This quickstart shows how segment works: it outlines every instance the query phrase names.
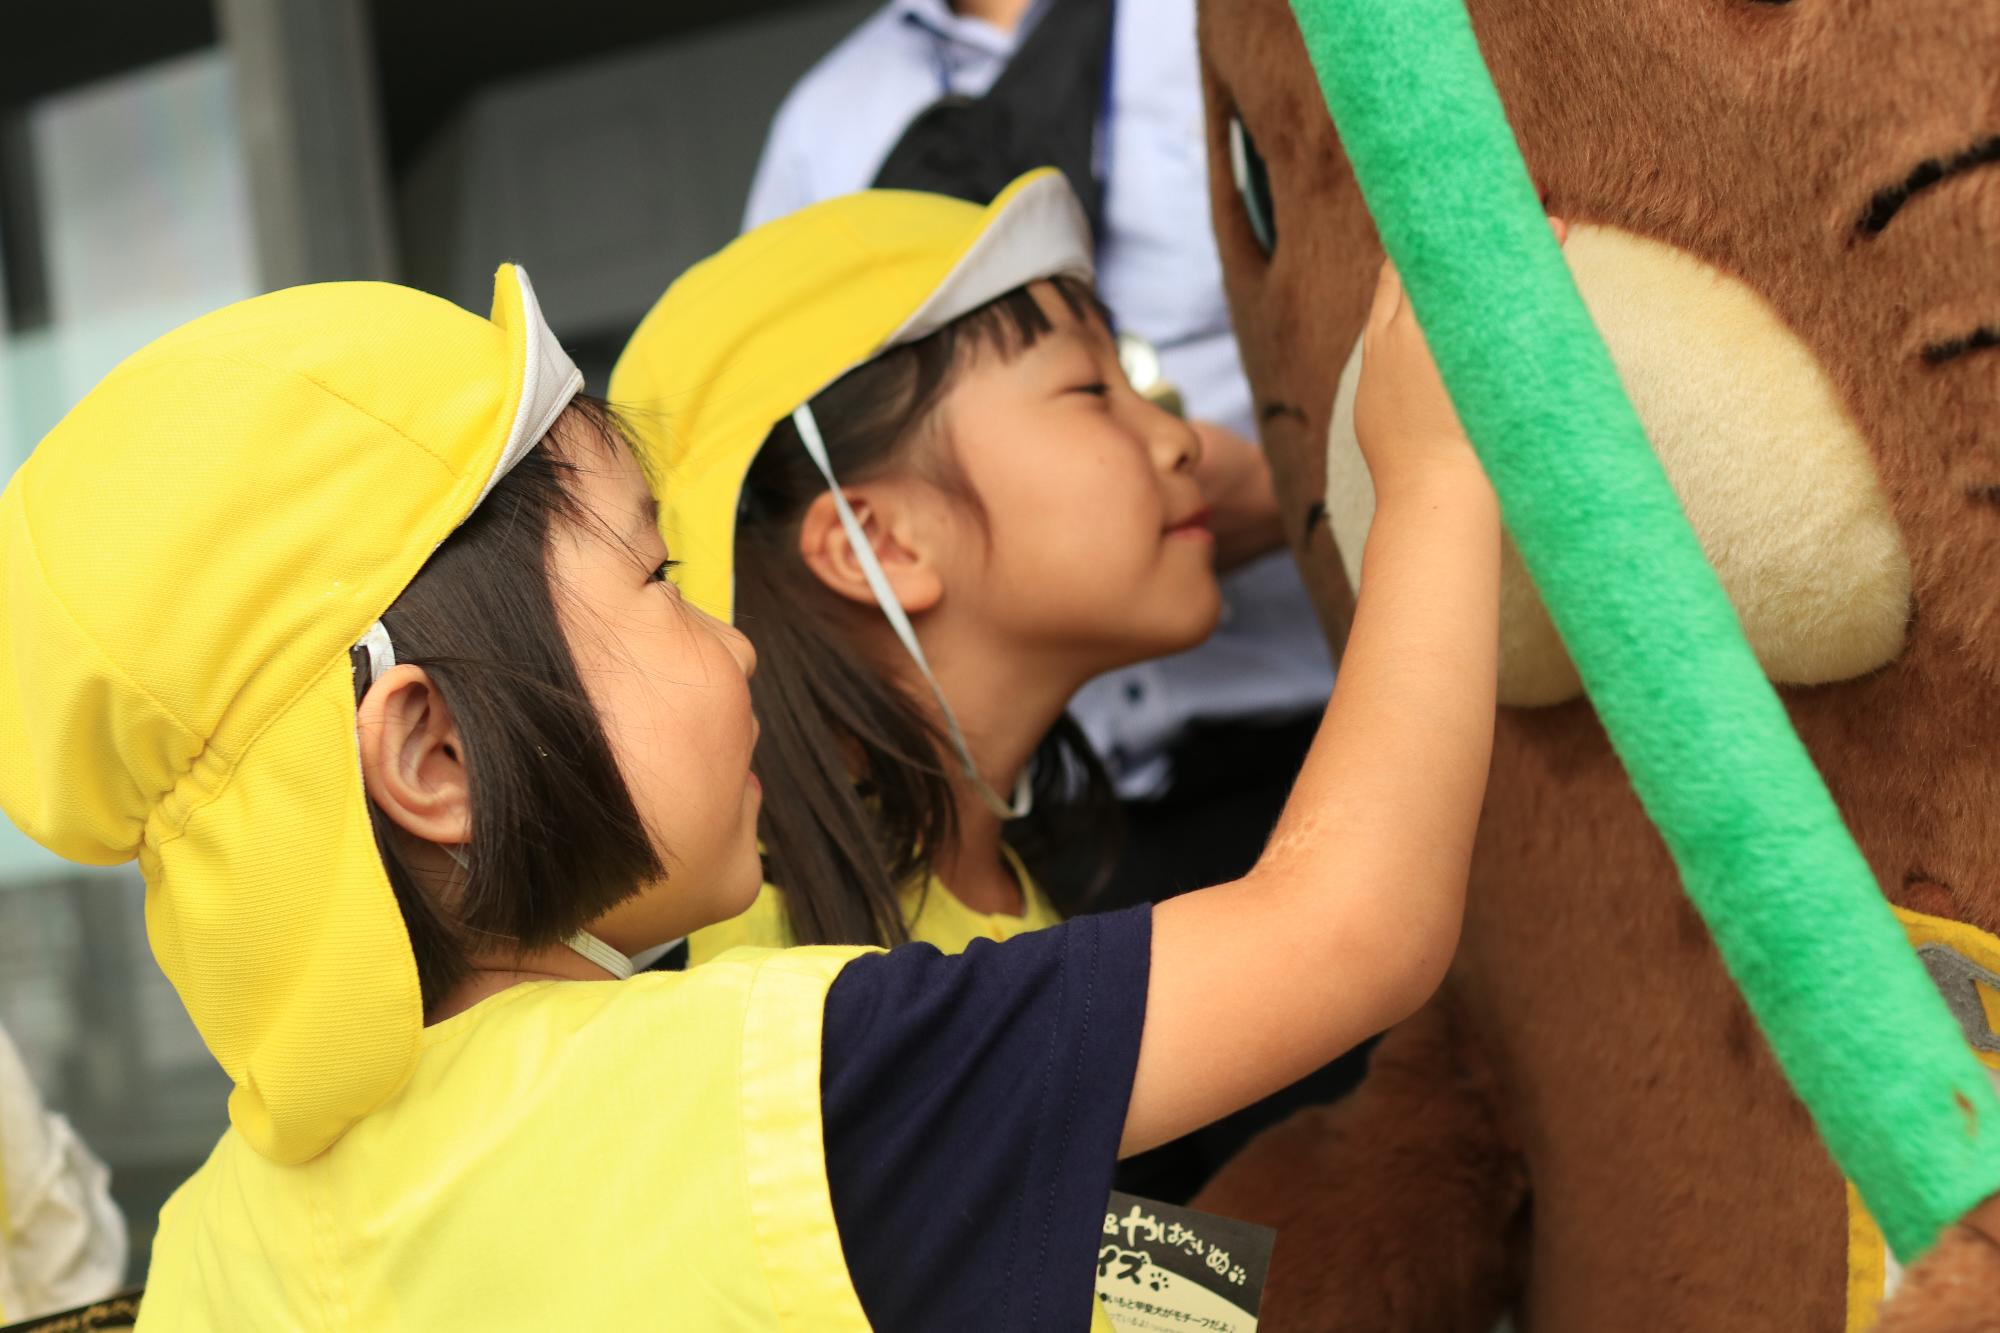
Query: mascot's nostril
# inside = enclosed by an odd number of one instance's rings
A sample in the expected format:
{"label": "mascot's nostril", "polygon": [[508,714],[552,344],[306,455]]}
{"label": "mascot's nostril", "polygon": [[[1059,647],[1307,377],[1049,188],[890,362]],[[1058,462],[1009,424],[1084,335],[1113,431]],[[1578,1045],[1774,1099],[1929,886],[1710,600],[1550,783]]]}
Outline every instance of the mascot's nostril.
{"label": "mascot's nostril", "polygon": [[2000,348],[2000,325],[1986,325],[1975,329],[1964,335],[1927,345],[1922,352],[1923,361],[1932,366],[1941,366],[1972,353]]}
{"label": "mascot's nostril", "polygon": [[1953,177],[1983,166],[2000,164],[2000,134],[1980,141],[1952,157],[1927,159],[1911,170],[1901,183],[1878,190],[1856,223],[1856,230],[1864,237],[1872,237],[1881,233],[1901,209],[1917,195]]}

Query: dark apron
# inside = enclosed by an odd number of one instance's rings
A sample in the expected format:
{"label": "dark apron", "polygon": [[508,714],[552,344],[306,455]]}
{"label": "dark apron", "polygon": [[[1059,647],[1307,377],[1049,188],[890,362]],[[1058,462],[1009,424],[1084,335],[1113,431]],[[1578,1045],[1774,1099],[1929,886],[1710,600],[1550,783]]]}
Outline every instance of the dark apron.
{"label": "dark apron", "polygon": [[1103,186],[1098,170],[1098,135],[1108,95],[1114,0],[1051,0],[988,92],[977,99],[948,94],[919,113],[889,152],[872,183],[875,187],[923,190],[986,204],[1018,176],[1038,167],[1053,166],[1062,170],[1082,203],[1095,237],[1102,234]]}

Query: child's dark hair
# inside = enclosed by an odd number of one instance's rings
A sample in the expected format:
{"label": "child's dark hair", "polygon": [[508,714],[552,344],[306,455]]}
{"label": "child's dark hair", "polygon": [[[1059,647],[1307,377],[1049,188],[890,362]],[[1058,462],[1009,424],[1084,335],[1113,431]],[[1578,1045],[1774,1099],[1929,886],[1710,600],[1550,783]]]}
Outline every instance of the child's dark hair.
{"label": "child's dark hair", "polygon": [[[442,694],[463,738],[473,817],[466,866],[444,902],[421,889],[398,850],[399,835],[379,808],[369,803],[376,841],[411,939],[426,1013],[469,971],[471,953],[491,948],[530,950],[563,941],[607,909],[664,873],[577,672],[558,619],[545,556],[555,527],[592,522],[569,488],[569,477],[589,455],[628,448],[605,404],[579,396],[541,443],[524,457],[433,555],[382,618],[400,662],[424,667]],[[365,663],[357,666],[357,694],[367,686]]]}
{"label": "child's dark hair", "polygon": [[[951,776],[958,766],[946,738],[915,700],[860,659],[842,625],[847,607],[816,578],[798,554],[798,535],[805,511],[827,489],[789,419],[770,432],[746,475],[736,541],[736,621],[759,652],[751,695],[763,729],[753,763],[766,792],[760,819],[767,878],[780,888],[798,942],[899,944],[909,938],[899,891],[929,881],[935,850],[951,846],[957,833]],[[845,375],[810,402],[837,475],[845,485],[862,482],[908,460],[978,512],[978,504],[944,447],[910,457],[959,371],[980,352],[1017,356],[1054,327],[1024,287],[989,303],[924,339],[892,349]],[[1040,744],[1033,759],[1035,814],[1008,827],[1008,840],[1060,910],[1072,912],[1105,877],[1117,848],[1117,806],[1105,772],[1075,723],[1066,715]],[[1052,285],[1077,317],[1110,322],[1087,283],[1060,277]]]}

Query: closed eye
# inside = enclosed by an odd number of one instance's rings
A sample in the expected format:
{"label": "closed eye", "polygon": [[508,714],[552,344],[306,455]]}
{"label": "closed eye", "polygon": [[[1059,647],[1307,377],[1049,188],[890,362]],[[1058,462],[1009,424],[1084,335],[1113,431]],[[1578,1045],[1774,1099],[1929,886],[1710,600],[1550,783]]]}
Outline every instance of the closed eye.
{"label": "closed eye", "polygon": [[2000,347],[2000,327],[1982,326],[1963,335],[1926,346],[1923,350],[1923,359],[1931,366],[1943,365],[1973,352],[1992,350]]}
{"label": "closed eye", "polygon": [[678,560],[669,559],[662,562],[653,572],[651,581],[661,583],[670,583],[672,573],[682,565]]}
{"label": "closed eye", "polygon": [[1954,177],[1984,166],[2000,164],[2000,134],[1981,140],[1953,156],[1927,159],[1912,169],[1902,181],[1877,191],[1856,223],[1856,229],[1865,239],[1879,235],[1903,207],[1920,194]]}
{"label": "closed eye", "polygon": [[1073,386],[1071,392],[1090,395],[1102,398],[1108,396],[1110,389],[1109,383],[1102,381],[1096,381],[1090,383]]}

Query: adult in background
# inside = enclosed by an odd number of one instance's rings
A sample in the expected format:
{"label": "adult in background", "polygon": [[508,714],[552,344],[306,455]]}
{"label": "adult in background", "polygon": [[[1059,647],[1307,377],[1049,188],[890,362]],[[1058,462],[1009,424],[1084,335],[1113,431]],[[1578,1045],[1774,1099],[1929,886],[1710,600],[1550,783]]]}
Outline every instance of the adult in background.
{"label": "adult in background", "polygon": [[[746,227],[870,185],[929,189],[984,201],[1023,170],[1046,163],[1062,167],[1083,200],[1097,241],[1098,289],[1122,329],[1146,340],[1203,440],[1199,479],[1211,507],[1224,595],[1222,624],[1210,641],[1190,652],[1114,672],[1085,687],[1070,708],[1109,769],[1126,808],[1126,846],[1096,905],[1114,907],[1236,877],[1254,864],[1310,739],[1333,674],[1312,608],[1285,550],[1268,464],[1254,441],[1254,412],[1227,313],[1207,202],[1207,162],[1192,0],[890,0],[819,62],[790,93],[778,111],[751,188]],[[1279,1113],[1270,1105],[1127,1172],[1126,1187],[1170,1198],[1186,1196],[1255,1127]],[[1355,1064],[1311,1079],[1290,1101],[1330,1097],[1359,1074]]]}

